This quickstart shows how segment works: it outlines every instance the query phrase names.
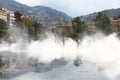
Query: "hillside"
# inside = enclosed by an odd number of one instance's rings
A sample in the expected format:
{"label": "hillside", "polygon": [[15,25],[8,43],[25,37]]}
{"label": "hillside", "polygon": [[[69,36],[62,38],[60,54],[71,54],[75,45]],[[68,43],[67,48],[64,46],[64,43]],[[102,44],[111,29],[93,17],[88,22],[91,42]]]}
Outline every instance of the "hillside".
{"label": "hillside", "polygon": [[[46,25],[54,25],[58,23],[57,21],[58,19],[58,15],[59,11],[53,9],[48,7],[42,6],[28,7],[30,6],[24,5],[13,0],[0,0],[0,7],[8,8],[9,9],[15,11],[19,11],[26,16],[28,16],[34,19],[35,19],[40,22]],[[70,22],[70,18],[72,18],[66,14],[62,12],[60,12],[64,22]]]}
{"label": "hillside", "polygon": [[[102,12],[106,14],[107,14],[107,16],[111,17],[109,18],[114,17],[118,17],[120,14],[120,8],[116,9],[113,9],[101,11]],[[90,15],[80,16],[80,17],[82,20],[86,22],[89,21],[93,20],[96,16],[98,12],[94,12],[96,13],[88,14]]]}

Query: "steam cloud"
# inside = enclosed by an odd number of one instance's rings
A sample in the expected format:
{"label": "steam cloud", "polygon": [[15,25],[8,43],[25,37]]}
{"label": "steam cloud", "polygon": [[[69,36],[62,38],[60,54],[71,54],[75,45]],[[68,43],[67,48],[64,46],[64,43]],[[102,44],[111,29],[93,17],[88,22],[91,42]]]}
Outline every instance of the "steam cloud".
{"label": "steam cloud", "polygon": [[120,54],[120,49],[119,51],[120,45],[120,41],[117,37],[116,34],[113,34],[109,36],[105,36],[104,34],[98,33],[97,34],[90,36],[85,36],[82,41],[78,41],[80,42],[80,45],[77,45],[76,42],[69,38],[65,40],[65,45],[64,45],[53,35],[48,35],[50,36],[46,39],[41,41],[33,41],[30,43],[25,43],[21,41],[19,41],[15,43],[10,44],[6,44],[4,43],[0,44],[0,52],[7,51],[9,51],[13,53],[19,54],[23,53],[23,54],[27,55],[27,58],[37,58],[40,62],[47,63],[52,61],[55,59],[59,59],[63,57],[64,58],[68,61],[72,61],[78,56],[80,57],[84,64],[84,62],[90,63],[95,66],[99,68],[102,72],[112,80],[115,80],[120,74]]}

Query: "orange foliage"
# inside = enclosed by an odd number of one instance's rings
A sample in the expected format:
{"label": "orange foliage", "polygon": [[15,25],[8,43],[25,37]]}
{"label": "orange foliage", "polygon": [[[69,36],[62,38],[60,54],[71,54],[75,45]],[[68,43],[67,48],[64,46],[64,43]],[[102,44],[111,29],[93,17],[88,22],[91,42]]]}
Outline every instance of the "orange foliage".
{"label": "orange foliage", "polygon": [[30,18],[26,17],[22,17],[22,20],[24,24],[28,26],[31,25],[32,22]]}

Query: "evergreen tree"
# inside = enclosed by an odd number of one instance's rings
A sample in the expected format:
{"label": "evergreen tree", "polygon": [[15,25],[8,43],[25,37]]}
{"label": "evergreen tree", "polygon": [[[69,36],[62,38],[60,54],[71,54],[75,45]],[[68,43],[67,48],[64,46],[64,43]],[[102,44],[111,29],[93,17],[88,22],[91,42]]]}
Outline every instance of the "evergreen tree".
{"label": "evergreen tree", "polygon": [[73,19],[72,22],[73,28],[76,33],[83,33],[85,30],[85,23],[82,21],[81,21],[79,17],[77,17]]}
{"label": "evergreen tree", "polygon": [[7,24],[4,20],[0,19],[0,38],[4,38],[8,36],[8,30],[7,32],[8,29]]}
{"label": "evergreen tree", "polygon": [[14,15],[15,19],[15,22],[16,26],[21,26],[21,22],[22,22],[21,18],[22,14],[18,11],[14,12],[15,17]]}
{"label": "evergreen tree", "polygon": [[83,34],[83,32],[85,32],[86,27],[84,22],[79,19],[81,18],[77,17],[73,19],[72,22],[73,31],[74,32],[70,33],[70,37],[76,39],[80,37],[82,36],[78,36]]}
{"label": "evergreen tree", "polygon": [[111,33],[115,31],[115,27],[113,26],[111,26],[109,17],[105,14],[101,12],[100,11],[94,20],[95,22],[95,26],[97,26],[97,29],[105,33],[106,34],[107,34]]}
{"label": "evergreen tree", "polygon": [[29,28],[29,35],[35,39],[36,41],[39,37],[39,35],[43,29],[43,25],[42,24],[37,22],[38,21],[33,20],[35,21],[32,21],[32,23],[30,27]]}

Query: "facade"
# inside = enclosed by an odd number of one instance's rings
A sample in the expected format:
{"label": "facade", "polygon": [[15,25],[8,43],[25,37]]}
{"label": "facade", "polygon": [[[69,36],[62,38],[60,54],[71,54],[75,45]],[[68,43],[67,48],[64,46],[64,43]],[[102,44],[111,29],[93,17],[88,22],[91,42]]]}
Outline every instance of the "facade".
{"label": "facade", "polygon": [[0,19],[1,19],[7,22],[7,13],[5,9],[1,8],[0,11]]}
{"label": "facade", "polygon": [[110,20],[110,23],[118,28],[117,29],[119,32],[120,30],[120,19],[119,18],[116,20],[115,21],[112,17]]}
{"label": "facade", "polygon": [[13,11],[7,11],[8,15],[8,21],[6,22],[8,22],[10,26],[14,25],[15,22],[14,13]]}
{"label": "facade", "polygon": [[120,26],[120,19],[115,20],[112,18],[111,17],[110,22],[113,26],[114,25]]}
{"label": "facade", "polygon": [[15,20],[14,16],[14,12],[6,9],[7,8],[1,8],[0,11],[0,19],[2,19],[7,22],[8,25],[11,26],[14,24]]}

